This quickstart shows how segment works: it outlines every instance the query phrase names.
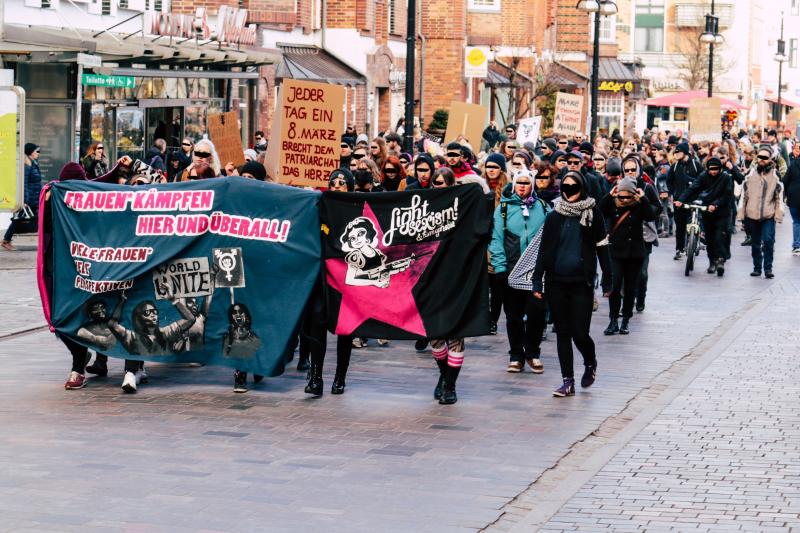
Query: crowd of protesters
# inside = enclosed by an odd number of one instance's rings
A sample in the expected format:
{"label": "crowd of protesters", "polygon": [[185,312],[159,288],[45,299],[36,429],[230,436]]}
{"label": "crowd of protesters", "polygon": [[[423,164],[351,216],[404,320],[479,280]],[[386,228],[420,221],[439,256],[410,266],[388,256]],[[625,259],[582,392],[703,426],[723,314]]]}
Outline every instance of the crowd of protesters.
{"label": "crowd of protesters", "polygon": [[[574,395],[573,344],[583,355],[582,387],[594,384],[598,367],[595,345],[589,333],[590,319],[604,297],[608,299],[609,323],[604,335],[631,334],[634,311],[645,311],[650,255],[661,239],[675,238],[675,261],[685,257],[688,212],[683,205],[703,204],[702,235],[708,259],[708,273],[724,276],[738,219],[745,234],[742,245],[751,247],[754,275],[772,279],[776,222],[781,223],[785,203],[793,219],[792,255],[800,256],[800,144],[791,132],[723,131],[722,141],[693,143],[684,131],[645,130],[643,135],[600,134],[593,142],[581,135],[547,135],[535,142],[518,143],[516,126],[508,124],[502,131],[491,121],[480,139],[447,139],[441,143],[414,126],[412,151],[403,151],[402,127],[371,138],[348,125],[340,142],[340,168],[330,173],[328,190],[350,192],[410,191],[477,183],[494,207],[492,237],[487,249],[490,293],[490,334],[497,334],[501,314],[505,313],[509,350],[508,372],[521,373],[527,365],[535,375],[545,372],[540,350],[550,324],[556,335],[562,382],[553,394],[559,397]],[[61,172],[60,179],[92,179],[130,185],[142,185],[236,175],[273,182],[264,165],[268,140],[258,131],[240,166],[221,161],[211,140],[183,139],[179,149],[167,153],[165,141],[157,138],[141,162],[125,157],[110,166],[102,143],[93,143],[80,163],[69,163]],[[309,372],[305,391],[317,397],[323,394],[322,371],[327,341],[324,320],[324,303],[319,286],[310,299],[299,339],[298,370]],[[466,352],[464,339],[419,339],[415,349],[425,351],[429,343],[440,373],[433,397],[443,404],[456,403],[455,383]],[[83,388],[86,373],[107,374],[106,358],[100,353],[90,367],[88,349],[68,339],[63,339],[74,358],[66,389]],[[339,335],[336,342],[337,367],[331,393],[343,394],[352,349],[367,346],[369,339]],[[33,143],[25,146],[25,204],[36,207],[43,180],[37,162],[41,149]],[[126,361],[123,388],[131,393],[147,377],[141,362]],[[234,391],[247,391],[247,373],[235,371]],[[532,275],[526,285],[515,281],[524,264]],[[13,222],[1,245],[12,252]],[[187,331],[200,314],[186,308]],[[293,346],[286,361],[293,358]]]}

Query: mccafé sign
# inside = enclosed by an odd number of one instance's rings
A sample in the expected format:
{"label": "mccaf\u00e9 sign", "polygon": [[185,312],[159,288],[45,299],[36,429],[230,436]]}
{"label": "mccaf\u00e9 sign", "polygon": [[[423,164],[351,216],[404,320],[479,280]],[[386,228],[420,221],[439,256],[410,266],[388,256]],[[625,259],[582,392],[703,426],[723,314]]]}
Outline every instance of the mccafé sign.
{"label": "mccaf\u00e9 sign", "polygon": [[633,91],[634,87],[633,82],[629,81],[623,83],[619,82],[604,80],[599,83],[598,90],[602,91],[617,92],[623,89],[629,93]]}
{"label": "mccaf\u00e9 sign", "polygon": [[149,33],[153,35],[206,40],[211,39],[230,44],[256,45],[256,28],[255,24],[246,25],[247,15],[247,10],[234,8],[227,6],[220,6],[215,27],[210,26],[208,22],[205,8],[197,8],[194,15],[154,12],[150,13]]}

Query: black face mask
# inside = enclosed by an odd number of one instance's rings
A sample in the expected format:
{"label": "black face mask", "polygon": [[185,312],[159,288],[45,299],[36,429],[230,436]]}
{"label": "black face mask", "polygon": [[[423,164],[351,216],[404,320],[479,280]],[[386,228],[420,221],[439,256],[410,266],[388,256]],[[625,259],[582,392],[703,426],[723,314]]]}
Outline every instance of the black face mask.
{"label": "black face mask", "polygon": [[563,184],[562,182],[561,188],[562,196],[566,199],[575,195],[576,194],[581,192],[581,185],[573,183],[569,184]]}
{"label": "black face mask", "polygon": [[355,171],[354,175],[356,186],[362,188],[372,183],[373,181],[373,176],[371,171],[366,169],[360,169]]}

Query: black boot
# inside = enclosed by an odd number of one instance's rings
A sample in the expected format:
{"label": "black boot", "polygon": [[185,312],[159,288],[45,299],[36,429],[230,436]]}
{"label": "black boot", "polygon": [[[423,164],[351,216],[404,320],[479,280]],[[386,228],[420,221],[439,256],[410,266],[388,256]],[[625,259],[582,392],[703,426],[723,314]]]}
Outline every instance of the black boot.
{"label": "black boot", "polygon": [[709,266],[707,269],[707,273],[709,274],[713,274],[715,273],[717,269],[717,265],[715,261],[710,261]]}
{"label": "black boot", "polygon": [[716,263],[716,272],[718,277],[723,277],[724,275],[725,270],[724,266],[725,264],[725,260],[723,259],[718,259]]}
{"label": "black boot", "polygon": [[304,390],[305,393],[310,394],[316,397],[321,397],[323,393],[322,366],[315,364],[312,362],[308,371],[307,384]]}
{"label": "black boot", "polygon": [[108,357],[104,355],[100,354],[96,354],[95,360],[93,364],[88,366],[85,368],[86,372],[102,377],[106,376],[108,374],[107,363]]}
{"label": "black boot", "polygon": [[636,305],[635,307],[637,312],[643,312],[645,309],[645,298],[644,296],[640,296],[637,300]]}
{"label": "black boot", "polygon": [[309,358],[308,354],[301,354],[298,359],[297,370],[301,372],[310,370]]}
{"label": "black boot", "polygon": [[457,402],[457,398],[455,385],[460,371],[460,367],[452,367],[448,366],[445,375],[443,387],[443,393],[439,403],[443,405],[449,405]]}
{"label": "black boot", "polygon": [[337,369],[332,385],[331,394],[338,395],[343,393],[346,386],[345,377],[344,375],[340,375],[340,373]]}
{"label": "black boot", "polygon": [[441,400],[443,395],[445,376],[448,368],[447,363],[447,357],[440,359],[436,360],[438,368],[439,368],[440,374],[436,387],[433,394],[434,399]]}
{"label": "black boot", "polygon": [[618,318],[612,318],[609,323],[608,327],[604,331],[604,335],[609,336],[614,335],[620,331],[618,322]]}
{"label": "black boot", "polygon": [[627,317],[623,317],[621,323],[619,330],[620,335],[626,335],[630,333],[629,326],[629,318]]}

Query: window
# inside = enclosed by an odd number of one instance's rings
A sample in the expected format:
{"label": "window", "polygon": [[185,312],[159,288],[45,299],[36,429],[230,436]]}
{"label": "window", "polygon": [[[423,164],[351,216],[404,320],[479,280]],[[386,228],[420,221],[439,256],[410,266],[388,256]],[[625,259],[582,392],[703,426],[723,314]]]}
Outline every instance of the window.
{"label": "window", "polygon": [[635,51],[642,52],[659,52],[663,51],[664,30],[664,0],[640,0],[636,2],[635,15],[635,21],[634,44]]}
{"label": "window", "polygon": [[[600,42],[607,44],[616,44],[616,15],[612,15],[610,16],[602,16],[600,20]],[[593,41],[594,37],[594,19],[591,17],[590,32],[590,41]]]}
{"label": "window", "polygon": [[388,0],[388,30],[389,34],[397,34],[396,13],[396,0]]}
{"label": "window", "polygon": [[468,0],[468,11],[487,12],[500,12],[501,8],[500,4],[500,0]]}
{"label": "window", "polygon": [[798,38],[790,38],[789,41],[789,66],[792,68],[797,68],[798,62],[798,56],[797,58],[798,50]]}
{"label": "window", "polygon": [[623,130],[624,108],[624,95],[621,93],[610,93],[600,92],[598,99],[598,128],[607,132],[611,132],[615,129]]}

